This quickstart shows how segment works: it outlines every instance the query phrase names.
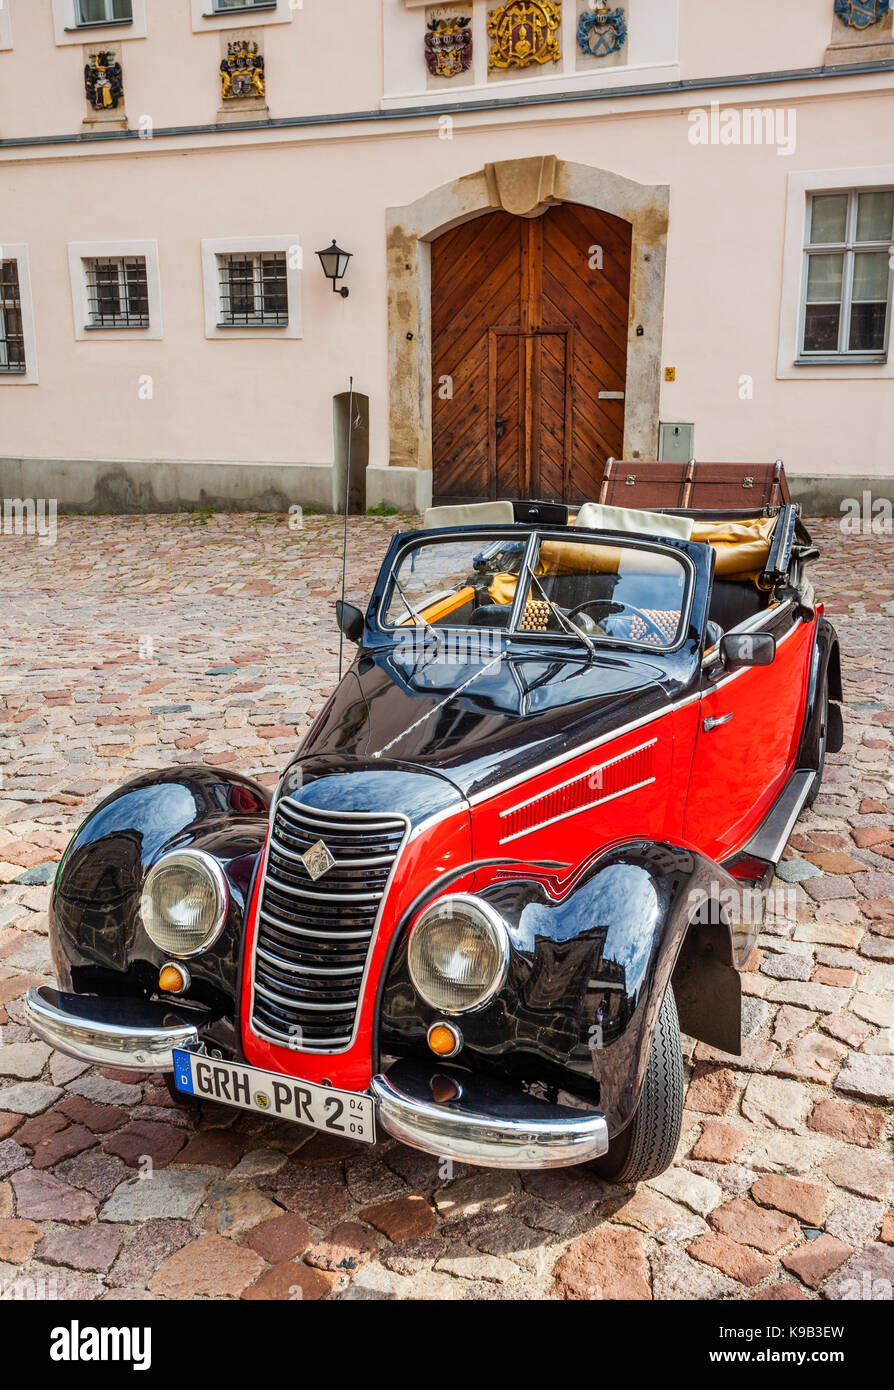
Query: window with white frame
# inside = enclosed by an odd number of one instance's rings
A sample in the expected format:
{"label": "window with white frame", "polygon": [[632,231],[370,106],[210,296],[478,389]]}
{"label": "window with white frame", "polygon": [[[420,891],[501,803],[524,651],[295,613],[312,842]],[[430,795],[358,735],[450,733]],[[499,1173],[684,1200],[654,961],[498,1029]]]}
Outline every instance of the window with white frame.
{"label": "window with white frame", "polygon": [[265,251],[267,252],[222,254],[218,256],[220,312],[219,325],[226,327],[253,327],[288,326],[289,318],[286,251]]}
{"label": "window with white frame", "polygon": [[94,27],[106,24],[133,22],[133,0],[75,0],[75,21],[78,27]]}
{"label": "window with white frame", "polygon": [[0,373],[7,375],[23,375],[27,372],[25,338],[18,261],[14,259],[0,260]]}
{"label": "window with white frame", "polygon": [[94,329],[112,328],[117,329],[126,328],[143,329],[150,326],[147,260],[144,256],[95,256],[83,260],[86,283],[87,327]]}
{"label": "window with white frame", "polygon": [[862,188],[815,192],[808,197],[798,361],[805,363],[834,359],[844,363],[885,362],[889,338],[894,258],[891,251],[894,238],[894,188],[872,189]]}

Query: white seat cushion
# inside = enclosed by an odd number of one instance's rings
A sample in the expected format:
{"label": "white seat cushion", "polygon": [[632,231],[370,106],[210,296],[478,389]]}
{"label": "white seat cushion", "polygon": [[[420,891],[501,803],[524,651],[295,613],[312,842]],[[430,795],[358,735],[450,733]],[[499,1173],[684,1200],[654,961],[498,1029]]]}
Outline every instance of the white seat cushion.
{"label": "white seat cushion", "polygon": [[489,501],[490,502],[431,507],[426,510],[423,524],[425,529],[467,526],[513,524],[515,519],[513,503],[507,500]]}
{"label": "white seat cushion", "polygon": [[631,508],[624,508],[588,502],[581,505],[573,525],[596,530],[611,530],[686,540],[690,540],[694,524],[694,518],[670,516],[660,513]]}

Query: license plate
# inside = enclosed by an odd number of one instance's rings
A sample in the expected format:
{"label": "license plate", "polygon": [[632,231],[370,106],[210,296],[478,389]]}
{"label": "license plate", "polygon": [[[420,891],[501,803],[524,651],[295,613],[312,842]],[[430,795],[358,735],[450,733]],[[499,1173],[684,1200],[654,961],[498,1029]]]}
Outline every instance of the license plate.
{"label": "license plate", "polygon": [[342,1091],[235,1063],[211,1059],[195,1053],[174,1050],[175,1084],[178,1091],[286,1120],[367,1143],[375,1143],[374,1105],[370,1096]]}

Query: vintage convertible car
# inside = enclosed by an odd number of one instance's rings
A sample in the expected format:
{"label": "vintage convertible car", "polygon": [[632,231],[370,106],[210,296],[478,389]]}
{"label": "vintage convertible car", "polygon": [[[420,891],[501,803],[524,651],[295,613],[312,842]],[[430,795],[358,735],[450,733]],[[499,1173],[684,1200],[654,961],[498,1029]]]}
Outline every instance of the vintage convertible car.
{"label": "vintage convertible car", "polygon": [[90,814],[63,855],[52,894],[51,936],[59,989],[31,989],[26,1008],[32,1029],[57,1048],[93,1063],[167,1073],[174,1094],[216,1100],[370,1143],[380,1131],[428,1152],[486,1167],[545,1167],[590,1162],[602,1176],[636,1182],[668,1166],[679,1138],[684,1090],[680,1031],[733,1055],[740,1052],[740,972],[758,928],[760,902],[797,816],[818,792],[826,750],[842,747],[839,642],[804,573],[817,554],[795,505],[688,513],[506,502],[430,513],[426,528],[394,536],[365,613],[341,603],[337,620],[358,654],[287,767],[274,793],[229,770],[179,766],[128,781]]}

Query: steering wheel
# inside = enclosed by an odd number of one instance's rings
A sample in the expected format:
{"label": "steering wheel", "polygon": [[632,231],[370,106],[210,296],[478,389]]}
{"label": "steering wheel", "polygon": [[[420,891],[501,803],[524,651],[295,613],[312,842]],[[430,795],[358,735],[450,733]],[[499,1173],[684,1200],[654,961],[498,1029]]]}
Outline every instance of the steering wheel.
{"label": "steering wheel", "polygon": [[576,615],[586,609],[597,605],[609,608],[613,612],[625,615],[637,615],[659,639],[662,645],[666,645],[667,639],[665,634],[649,614],[635,605],[628,603],[620,604],[610,599],[597,598],[585,601],[567,612],[567,618],[573,622]]}

